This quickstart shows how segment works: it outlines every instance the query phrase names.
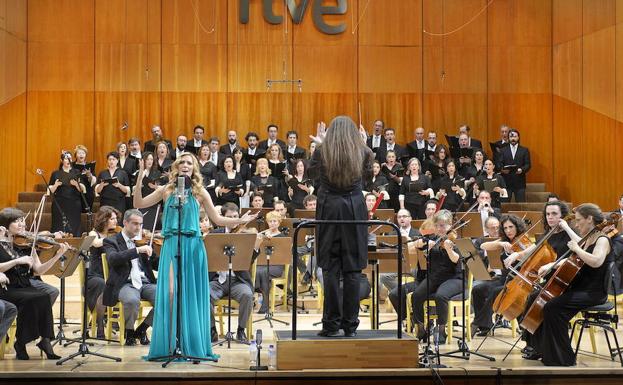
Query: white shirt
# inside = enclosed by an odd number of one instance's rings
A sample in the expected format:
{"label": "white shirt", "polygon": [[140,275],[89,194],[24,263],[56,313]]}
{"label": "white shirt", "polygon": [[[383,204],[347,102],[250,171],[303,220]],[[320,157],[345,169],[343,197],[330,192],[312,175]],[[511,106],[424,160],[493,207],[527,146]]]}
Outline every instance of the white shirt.
{"label": "white shirt", "polygon": [[393,151],[394,149],[395,143],[391,144],[387,143],[387,151]]}
{"label": "white shirt", "polygon": [[193,143],[195,148],[200,148],[202,144],[202,140],[199,140],[193,139]]}
{"label": "white shirt", "polygon": [[294,154],[295,152],[296,146],[288,146],[288,153]]}
{"label": "white shirt", "polygon": [[218,153],[211,153],[210,157],[210,161],[215,165],[218,166]]}
{"label": "white shirt", "polygon": [[[145,275],[143,271],[142,271],[140,267],[138,258],[131,259],[131,265],[132,265],[130,273],[130,277],[132,284],[132,286],[139,290],[141,289],[142,285],[142,279]],[[126,235],[122,230],[122,235],[126,243],[128,249],[135,249],[136,247],[134,241],[126,236]]]}
{"label": "white shirt", "polygon": [[277,144],[277,140],[275,139],[273,142],[270,138],[268,139],[267,140],[267,148],[274,144]]}
{"label": "white shirt", "polygon": [[257,148],[251,148],[249,147],[247,152],[248,152],[249,155],[255,155],[256,149]]}
{"label": "white shirt", "polygon": [[518,145],[519,144],[514,144],[516,145],[510,145],[512,157],[514,159],[515,157]]}
{"label": "white shirt", "polygon": [[489,216],[489,213],[487,209],[484,209],[480,211],[481,221],[483,230],[483,234],[486,234],[485,223]]}
{"label": "white shirt", "polygon": [[402,228],[401,226],[400,230],[401,236],[408,237],[411,230],[411,226],[407,227],[409,228]]}
{"label": "white shirt", "polygon": [[141,152],[137,152],[139,153],[131,153],[132,156],[138,159],[142,159],[142,156]]}
{"label": "white shirt", "polygon": [[418,141],[416,140],[417,149],[424,149],[426,145],[426,142],[424,140]]}
{"label": "white shirt", "polygon": [[434,152],[436,148],[436,145],[432,147],[429,145],[427,145],[427,149],[430,151],[433,151]]}
{"label": "white shirt", "polygon": [[381,136],[382,135],[373,135],[372,138],[372,148],[376,148],[380,146]]}

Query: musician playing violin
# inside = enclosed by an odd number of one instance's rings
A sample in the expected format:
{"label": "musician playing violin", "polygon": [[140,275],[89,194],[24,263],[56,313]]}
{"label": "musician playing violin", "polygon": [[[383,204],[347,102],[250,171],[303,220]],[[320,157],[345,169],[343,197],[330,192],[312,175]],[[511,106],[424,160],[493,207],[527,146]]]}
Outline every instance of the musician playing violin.
{"label": "musician playing violin", "polygon": [[446,335],[445,328],[447,320],[449,299],[461,292],[462,285],[461,274],[461,265],[459,261],[459,253],[453,241],[449,239],[448,234],[452,226],[452,213],[447,210],[440,210],[432,217],[435,231],[434,235],[427,239],[423,238],[415,241],[415,246],[421,249],[426,249],[428,253],[429,264],[427,272],[429,284],[423,283],[415,287],[412,296],[414,318],[418,328],[418,338],[425,338],[423,305],[427,294],[427,285],[430,293],[429,297],[435,301],[437,315],[438,319],[439,343],[445,343]]}
{"label": "musician playing violin", "polygon": [[[543,322],[535,332],[533,338],[533,346],[537,353],[535,359],[540,357],[546,366],[571,366],[575,364],[575,359],[568,330],[569,321],[580,311],[585,308],[603,303],[607,300],[607,288],[603,286],[609,264],[614,260],[610,239],[602,233],[597,232],[596,239],[590,236],[583,248],[578,243],[582,238],[590,233],[596,226],[604,221],[604,217],[599,207],[591,203],[586,203],[577,207],[575,211],[575,224],[579,234],[575,233],[566,222],[561,221],[561,226],[571,239],[567,244],[570,250],[582,260],[584,264],[565,292],[546,303],[543,309]],[[548,266],[544,266],[540,269],[539,274],[545,274]],[[556,265],[562,264],[563,260]]]}
{"label": "musician playing violin", "polygon": [[485,335],[493,325],[492,316],[495,309],[493,309],[493,302],[497,296],[504,287],[510,269],[515,262],[530,254],[535,248],[534,244],[528,240],[524,234],[527,230],[523,220],[513,215],[504,215],[500,221],[502,231],[500,239],[495,241],[485,242],[480,245],[481,249],[487,251],[491,251],[503,249],[501,257],[505,266],[500,275],[496,275],[493,279],[482,283],[473,288],[473,292],[474,298],[486,298],[484,305],[475,307],[474,327],[472,330],[481,335]]}

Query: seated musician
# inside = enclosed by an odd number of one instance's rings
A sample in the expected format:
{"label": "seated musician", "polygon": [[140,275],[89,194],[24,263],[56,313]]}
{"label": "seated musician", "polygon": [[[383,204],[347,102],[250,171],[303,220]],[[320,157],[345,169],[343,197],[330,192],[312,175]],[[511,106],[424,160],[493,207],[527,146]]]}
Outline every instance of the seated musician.
{"label": "seated musician", "polygon": [[[238,324],[236,335],[236,340],[242,343],[249,342],[245,332],[245,328],[248,320],[252,313],[254,301],[253,288],[253,284],[250,273],[247,269],[246,271],[232,271],[231,276],[231,288],[229,281],[229,271],[209,272],[210,283],[211,313],[212,326],[211,329],[211,336],[212,342],[218,341],[218,335],[215,324],[215,318],[213,314],[214,303],[220,299],[229,296],[239,303]],[[239,218],[239,211],[237,206],[232,203],[225,203],[221,208],[221,215],[228,218]],[[211,231],[211,233],[229,233],[233,230],[228,227],[220,227]],[[254,258],[259,254],[260,241],[257,241],[255,245]]]}
{"label": "seated musician", "polygon": [[[553,232],[546,241],[555,252],[558,259],[569,251],[568,243],[571,239],[568,234],[563,228],[564,218],[568,215],[569,210],[566,204],[556,200],[552,201],[546,203],[543,209],[543,225],[545,233]],[[534,350],[532,346],[532,335],[527,330],[523,330],[522,335],[522,339],[526,341],[526,345],[522,350],[522,357],[526,359],[539,359],[539,353]],[[529,308],[540,291],[533,291],[528,298],[525,311]],[[545,278],[549,278],[547,275]]]}
{"label": "seated musician", "polygon": [[251,202],[251,208],[258,209],[259,209],[263,208],[264,204],[264,200],[262,194],[258,192],[253,195]]}
{"label": "seated musician", "polygon": [[104,338],[104,324],[103,320],[106,313],[106,308],[102,302],[102,295],[104,291],[105,285],[102,262],[103,244],[104,239],[117,229],[117,221],[122,215],[114,208],[110,206],[101,206],[94,216],[94,229],[88,234],[95,237],[90,249],[91,259],[90,269],[86,278],[87,296],[85,299],[90,310],[96,309],[97,338]]}
{"label": "seated musician", "polygon": [[525,223],[519,218],[513,215],[503,215],[500,221],[500,225],[502,228],[501,236],[499,240],[481,243],[480,249],[490,251],[504,249],[501,258],[505,266],[500,275],[496,275],[492,280],[483,282],[472,289],[472,294],[475,299],[475,316],[473,326],[473,330],[480,335],[486,335],[493,325],[492,317],[494,312],[493,303],[506,284],[509,270],[515,262],[530,254],[536,248],[524,235],[526,228]]}
{"label": "seated musician", "polygon": [[29,356],[25,345],[41,336],[40,342],[36,344],[46,355],[47,359],[59,359],[60,357],[54,353],[50,340],[54,337],[52,307],[50,296],[44,291],[32,286],[30,278],[34,274],[43,274],[57,262],[65,253],[69,247],[66,243],[62,243],[53,257],[42,264],[36,252],[31,255],[20,255],[14,248],[13,241],[17,235],[23,233],[25,224],[24,213],[16,208],[5,208],[0,211],[0,238],[5,238],[5,242],[0,242],[0,272],[5,273],[8,280],[5,290],[0,290],[0,299],[14,304],[18,310],[15,349],[17,360],[28,360]]}
{"label": "seated musician", "polygon": [[152,305],[155,303],[156,281],[153,271],[152,247],[148,245],[136,247],[134,240],[139,236],[143,222],[143,215],[138,209],[131,209],[124,212],[123,223],[123,229],[115,235],[104,239],[103,244],[103,251],[106,255],[109,268],[109,276],[104,290],[102,303],[106,306],[115,306],[119,301],[123,304],[125,320],[126,346],[135,346],[137,337],[142,345],[147,345],[151,342],[147,336],[147,329],[151,326],[153,318],[153,308],[138,327],[134,331],[134,325],[138,316],[139,305],[141,299],[149,301]]}
{"label": "seated musician", "polygon": [[[297,247],[297,250],[299,258],[299,270],[304,273],[302,280],[302,283],[306,284],[310,282],[312,278],[312,273],[316,267],[316,260],[315,255],[312,254],[314,243],[313,236],[310,240],[306,240],[305,245]],[[317,196],[312,194],[306,196],[303,200],[304,210],[311,210],[315,211],[317,203]],[[306,263],[305,264],[301,257],[305,255],[310,255]],[[318,269],[319,271],[322,269]]]}
{"label": "seated musician", "polygon": [[[267,265],[258,265],[256,271],[255,289],[260,291],[262,294],[263,301],[258,313],[263,314],[267,313],[269,310],[270,279],[283,276],[285,265],[275,265],[271,264],[269,273]],[[259,234],[265,239],[269,239],[273,237],[284,237],[285,235],[281,231],[279,227],[281,223],[282,217],[277,211],[270,211],[265,217],[268,228]]]}
{"label": "seated musician", "polygon": [[446,238],[452,226],[452,213],[447,210],[441,210],[433,216],[433,222],[435,226],[435,233],[428,239],[419,239],[415,241],[415,247],[427,250],[430,263],[427,271],[428,286],[425,282],[416,286],[412,295],[412,303],[415,323],[418,327],[418,338],[423,339],[425,335],[423,305],[427,298],[427,289],[429,293],[428,298],[435,300],[439,338],[439,343],[445,343],[446,335],[445,328],[447,321],[449,299],[461,292],[462,287],[461,270],[458,251],[452,241]]}
{"label": "seated musician", "polygon": [[[584,263],[579,272],[571,282],[567,290],[560,295],[547,302],[543,308],[543,322],[533,335],[532,343],[537,355],[533,358],[541,358],[544,365],[551,366],[571,366],[575,364],[575,359],[568,331],[568,325],[573,316],[583,309],[603,303],[607,300],[607,292],[604,286],[605,276],[608,266],[613,260],[613,253],[610,239],[606,236],[597,232],[598,238],[590,240],[582,247],[578,246],[579,241],[593,231],[596,225],[604,221],[604,217],[598,205],[587,203],[577,207],[575,211],[575,225],[580,234],[576,234],[564,221],[560,222],[561,226],[571,239],[568,243],[569,249]],[[539,274],[544,274],[551,266],[545,265],[539,270]],[[558,267],[566,260],[557,263]]]}

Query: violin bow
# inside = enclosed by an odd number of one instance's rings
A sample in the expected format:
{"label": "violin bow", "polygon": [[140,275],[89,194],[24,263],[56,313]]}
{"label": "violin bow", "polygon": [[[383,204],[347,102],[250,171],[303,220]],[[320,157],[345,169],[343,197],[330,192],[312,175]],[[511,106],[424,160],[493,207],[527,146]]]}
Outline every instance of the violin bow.
{"label": "violin bow", "polygon": [[157,225],[158,217],[160,209],[160,204],[158,204],[156,211],[156,213],[154,223],[152,227],[151,236],[149,244],[150,248],[151,247],[153,246],[153,242],[154,238],[156,225]]}

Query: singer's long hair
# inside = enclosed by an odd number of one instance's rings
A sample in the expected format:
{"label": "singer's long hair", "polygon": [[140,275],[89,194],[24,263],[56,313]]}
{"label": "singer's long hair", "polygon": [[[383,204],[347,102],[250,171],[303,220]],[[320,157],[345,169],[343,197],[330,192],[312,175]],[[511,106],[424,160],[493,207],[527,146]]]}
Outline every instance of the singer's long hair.
{"label": "singer's long hair", "polygon": [[168,184],[165,189],[166,194],[172,194],[176,187],[175,186],[179,172],[178,168],[180,163],[183,158],[190,158],[193,164],[193,168],[191,178],[191,186],[192,192],[195,197],[199,196],[204,188],[203,187],[203,180],[202,176],[200,172],[200,167],[198,162],[196,158],[193,154],[187,152],[183,152],[173,163],[171,167],[171,171]]}
{"label": "singer's long hair", "polygon": [[362,141],[355,123],[348,116],[337,116],[330,124],[327,130],[325,139],[319,148],[320,152],[326,171],[328,180],[330,184],[339,188],[345,188],[349,187],[356,181],[362,179],[364,161],[366,156],[366,145]]}

